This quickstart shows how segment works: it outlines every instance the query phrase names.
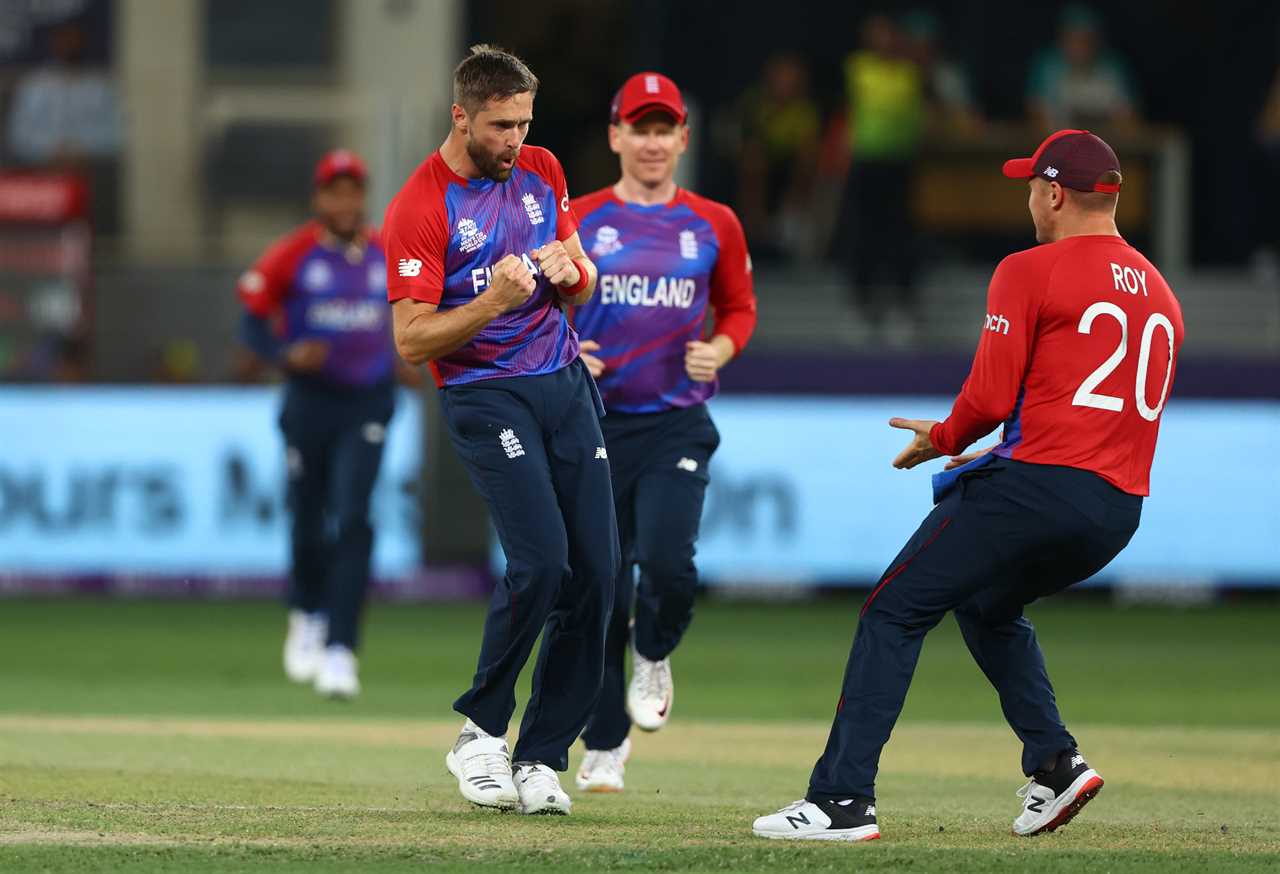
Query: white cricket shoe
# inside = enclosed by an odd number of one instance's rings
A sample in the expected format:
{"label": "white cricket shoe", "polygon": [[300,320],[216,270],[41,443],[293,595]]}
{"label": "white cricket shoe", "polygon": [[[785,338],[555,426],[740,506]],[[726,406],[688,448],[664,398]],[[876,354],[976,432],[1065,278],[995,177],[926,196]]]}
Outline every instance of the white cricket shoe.
{"label": "white cricket shoe", "polygon": [[561,788],[556,772],[542,763],[532,762],[522,762],[515,765],[515,783],[519,796],[521,813],[531,815],[566,815],[570,813],[572,804],[570,797]]}
{"label": "white cricket shoe", "polygon": [[287,634],[283,652],[284,669],[288,680],[299,683],[313,683],[322,660],[327,630],[327,621],[323,614],[310,614],[297,609],[289,611]]}
{"label": "white cricket shoe", "polygon": [[633,649],[633,673],[628,687],[626,707],[633,722],[638,728],[647,731],[655,731],[663,727],[668,719],[673,701],[673,683],[669,658],[652,662]]}
{"label": "white cricket shoe", "polygon": [[356,657],[350,649],[338,644],[328,646],[324,651],[319,668],[315,676],[314,688],[317,693],[325,697],[350,699],[356,697],[360,691]]}
{"label": "white cricket shoe", "polygon": [[1088,765],[1078,751],[1072,750],[1060,754],[1053,770],[1036,772],[1016,794],[1024,799],[1022,814],[1013,822],[1013,834],[1020,836],[1033,836],[1046,832],[1052,832],[1068,823],[1100,791],[1104,784],[1102,777]]}
{"label": "white cricket shoe", "polygon": [[774,813],[757,818],[752,825],[755,836],[772,839],[815,840],[850,842],[880,839],[874,802],[856,799],[813,802],[801,799]]}
{"label": "white cricket shoe", "polygon": [[504,737],[491,736],[468,718],[454,746],[446,755],[446,764],[449,771],[458,781],[459,791],[465,799],[478,806],[508,810],[515,809],[520,804],[520,796],[513,782],[510,754]]}
{"label": "white cricket shoe", "polygon": [[610,750],[587,750],[576,776],[576,786],[581,791],[595,793],[617,793],[623,791],[625,766],[631,750],[630,738],[623,740],[622,745]]}

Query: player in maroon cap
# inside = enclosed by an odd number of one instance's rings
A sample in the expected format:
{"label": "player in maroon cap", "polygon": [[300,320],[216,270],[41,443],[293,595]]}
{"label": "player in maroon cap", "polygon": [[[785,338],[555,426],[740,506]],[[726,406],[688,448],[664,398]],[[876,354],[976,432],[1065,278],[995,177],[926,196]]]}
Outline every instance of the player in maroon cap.
{"label": "player in maroon cap", "polygon": [[287,677],[298,682],[313,682],[318,693],[349,698],[359,693],[356,656],[360,616],[368,585],[373,533],[369,520],[369,502],[381,459],[386,428],[393,411],[396,360],[385,298],[385,255],[374,231],[364,223],[367,170],[355,153],[342,149],[325,155],[315,168],[314,220],[276,242],[241,278],[236,289],[245,309],[243,338],[262,359],[278,366],[287,377],[280,423],[288,448],[288,501],[292,517],[291,546],[290,621],[283,657]]}
{"label": "player in maroon cap", "polygon": [[1023,745],[1024,811],[1013,823],[1014,834],[1028,836],[1054,830],[1069,821],[1101,788],[1104,780],[1086,763],[1061,718],[1032,624],[1023,615],[1024,606],[1096,574],[1125,547],[1137,528],[1149,478],[1160,420],[1173,380],[1184,328],[1179,303],[1156,268],[1118,234],[1114,214],[1122,179],[1116,155],[1104,141],[1087,131],[1065,130],[1048,137],[1032,157],[1007,161],[1004,175],[1029,181],[1029,207],[1040,246],[1007,256],[992,276],[982,334],[970,374],[946,421],[892,419],[889,424],[915,433],[893,464],[904,470],[944,455],[956,456],[1003,422],[1002,441],[988,450],[956,457],[933,479],[935,508],[888,568],[864,604],[826,749],[813,770],[806,798],[754,822],[755,835],[772,838],[854,841],[879,838],[874,789],[879,758],[903,705],[924,637],[950,611],[954,611],[970,652],[998,693],[1004,715]]}

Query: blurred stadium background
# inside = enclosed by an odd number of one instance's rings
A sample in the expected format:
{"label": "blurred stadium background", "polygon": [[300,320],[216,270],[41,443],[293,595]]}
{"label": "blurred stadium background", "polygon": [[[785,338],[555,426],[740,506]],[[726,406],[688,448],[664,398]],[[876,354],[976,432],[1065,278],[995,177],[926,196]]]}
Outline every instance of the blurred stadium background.
{"label": "blurred stadium background", "polygon": [[[45,717],[334,719],[332,712],[275,679],[284,615],[268,605],[282,590],[288,552],[275,376],[238,343],[235,279],[270,240],[307,218],[311,166],[328,148],[353,147],[369,161],[373,221],[409,173],[446,135],[452,69],[469,42],[493,41],[523,56],[542,81],[530,139],[560,156],[575,195],[614,181],[617,166],[605,142],[608,100],[627,74],[646,68],[671,74],[690,98],[694,141],[681,183],[738,208],[753,244],[761,322],[748,353],[728,367],[713,412],[722,431],[698,554],[708,593],[693,631],[684,706],[691,719],[826,720],[838,668],[811,694],[789,682],[806,661],[793,642],[811,631],[842,664],[860,590],[874,580],[928,507],[928,476],[888,467],[902,439],[883,424],[890,415],[941,417],[964,377],[984,310],[985,283],[999,257],[1034,243],[1022,188],[1000,177],[1002,159],[1028,153],[1052,127],[1090,127],[1113,142],[1126,172],[1119,226],[1163,271],[1183,303],[1187,334],[1139,535],[1118,561],[1045,618],[1066,651],[1130,633],[1132,650],[1066,662],[1066,671],[1115,676],[1114,696],[1094,695],[1080,708],[1087,723],[1256,731],[1222,745],[1238,809],[1255,812],[1262,847],[1277,851],[1276,789],[1247,788],[1249,763],[1276,772],[1279,649],[1270,628],[1280,610],[1280,3],[1146,0],[1090,6],[1005,0],[805,4],[552,0],[0,0],[0,595],[0,759],[0,797],[13,821],[53,829],[148,831],[140,819],[116,826],[69,811],[78,799],[153,801],[169,784],[136,789],[161,747],[108,756],[138,725],[68,728]],[[499,565],[486,517],[441,433],[433,387],[402,393],[375,502],[377,584],[363,698],[346,717],[451,721],[447,700],[471,672],[483,598]],[[889,231],[911,263],[851,264],[847,219],[860,211],[858,174],[871,164],[888,165],[907,196]],[[974,669],[925,675],[908,712],[930,725],[1000,718]],[[721,686],[757,639],[778,644],[757,715]],[[921,87],[905,95],[853,94],[852,64],[910,64]],[[218,802],[298,804],[312,790],[243,796],[233,768]],[[413,779],[386,776],[357,791],[351,804],[391,804],[380,789],[415,791]],[[777,771],[797,790],[816,749],[811,739]],[[453,810],[446,783],[433,774],[429,806]],[[775,609],[728,603],[728,595],[797,601]],[[93,784],[94,761],[114,761],[120,781]],[[933,659],[964,657],[950,631]],[[257,832],[237,821],[212,830],[230,839]],[[626,857],[583,856],[583,864],[625,865]],[[405,600],[463,603],[392,608]]]}

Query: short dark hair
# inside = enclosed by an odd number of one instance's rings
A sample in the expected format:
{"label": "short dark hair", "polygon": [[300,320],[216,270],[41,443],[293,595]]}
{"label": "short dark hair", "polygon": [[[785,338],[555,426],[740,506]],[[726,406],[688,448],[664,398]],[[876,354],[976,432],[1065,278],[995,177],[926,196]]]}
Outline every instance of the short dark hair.
{"label": "short dark hair", "polygon": [[504,100],[525,92],[537,94],[538,80],[525,63],[514,55],[498,47],[485,44],[471,46],[468,55],[457,67],[454,74],[454,102],[463,107],[468,114],[473,114],[482,109],[486,102],[493,99]]}
{"label": "short dark hair", "polygon": [[[1118,192],[1071,192],[1083,210],[1090,212],[1108,212],[1114,210],[1118,202]],[[1122,176],[1118,170],[1107,170],[1095,181],[1098,183],[1119,186],[1122,182]]]}

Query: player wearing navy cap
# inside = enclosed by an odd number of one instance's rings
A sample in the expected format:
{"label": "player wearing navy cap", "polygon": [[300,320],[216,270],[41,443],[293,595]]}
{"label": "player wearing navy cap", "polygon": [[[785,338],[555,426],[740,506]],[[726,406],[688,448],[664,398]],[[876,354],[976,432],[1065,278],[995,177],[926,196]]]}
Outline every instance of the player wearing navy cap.
{"label": "player wearing navy cap", "polygon": [[[398,350],[411,363],[431,362],[453,444],[487,503],[507,559],[506,574],[493,593],[473,685],[453,706],[468,718],[446,761],[464,797],[476,804],[539,813],[568,814],[571,805],[554,772],[568,768],[568,749],[582,731],[600,691],[606,624],[619,557],[607,455],[599,421],[603,408],[564,309],[587,301],[596,286],[596,270],[581,248],[561,165],[549,151],[526,144],[538,81],[518,58],[487,46],[476,46],[455,72],[451,131],[441,148],[419,166],[387,210],[388,281]],[[543,641],[512,762],[504,736],[515,707],[515,683],[540,633]]]}
{"label": "player wearing navy cap", "polygon": [[[720,438],[704,404],[717,391],[717,372],[746,345],[757,321],[750,262],[742,227],[731,209],[676,186],[673,175],[689,140],[686,105],[674,81],[650,71],[629,78],[612,102],[608,141],[620,160],[621,179],[614,185],[573,201],[582,233],[600,272],[598,295],[574,311],[575,326],[583,337],[583,358],[596,376],[608,414],[602,425],[610,460],[623,560],[616,582],[600,702],[582,737],[588,748],[577,777],[577,786],[585,791],[621,792],[631,724],[653,731],[665,724],[674,702],[669,657],[690,624],[698,578],[693,558],[711,459]],[[632,681],[625,683],[625,660],[629,638],[634,638]],[[629,632],[634,601],[634,633]]]}
{"label": "player wearing navy cap", "polygon": [[284,653],[285,673],[296,682],[313,682],[318,693],[347,698],[359,693],[356,656],[360,618],[368,584],[373,535],[369,519],[370,496],[381,461],[386,428],[393,412],[395,355],[385,301],[385,256],[375,232],[364,224],[366,169],[358,155],[341,149],[325,156],[315,168],[314,220],[276,242],[240,279],[236,290],[245,307],[244,340],[260,357],[279,366],[287,377],[280,423],[287,444],[288,500],[291,516],[290,618]]}
{"label": "player wearing navy cap", "polygon": [[852,841],[879,838],[874,792],[880,754],[900,713],[926,633],[953,610],[971,654],[997,692],[1004,715],[1023,745],[1024,809],[1012,825],[1016,836],[1055,830],[1071,819],[1101,788],[1104,780],[1085,761],[1061,719],[1033,626],[1022,613],[1025,605],[1098,573],[1124,548],[1136,530],[1149,480],[1160,420],[1172,384],[1184,329],[1179,303],[1155,266],[1117,234],[1115,209],[1122,179],[1116,155],[1104,141],[1087,131],[1063,130],[1048,137],[1032,157],[1007,161],[1004,175],[1029,181],[1029,206],[1040,245],[1004,258],[991,279],[983,330],[971,371],[946,421],[892,419],[889,424],[915,433],[893,465],[905,469],[946,454],[955,456],[1003,422],[1002,441],[990,450],[956,457],[934,478],[935,508],[887,569],[863,606],[826,749],[813,769],[806,798],[754,822],[754,833],[762,837]]}

